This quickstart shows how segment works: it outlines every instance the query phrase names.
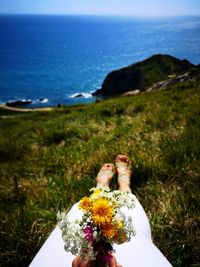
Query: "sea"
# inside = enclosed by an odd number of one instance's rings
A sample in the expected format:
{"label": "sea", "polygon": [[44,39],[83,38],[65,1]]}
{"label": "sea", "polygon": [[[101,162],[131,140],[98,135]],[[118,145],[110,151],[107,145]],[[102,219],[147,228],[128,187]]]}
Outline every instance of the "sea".
{"label": "sea", "polygon": [[145,59],[155,54],[169,54],[181,59],[187,59],[194,64],[200,64],[200,17],[138,18],[128,17],[94,16],[88,16],[68,15],[64,16],[46,15],[0,15],[0,103],[7,103],[11,101],[26,100],[30,100],[33,102],[27,107],[41,107],[63,105],[69,105],[96,101],[96,98],[92,96],[92,92],[100,88],[107,74],[112,71]]}

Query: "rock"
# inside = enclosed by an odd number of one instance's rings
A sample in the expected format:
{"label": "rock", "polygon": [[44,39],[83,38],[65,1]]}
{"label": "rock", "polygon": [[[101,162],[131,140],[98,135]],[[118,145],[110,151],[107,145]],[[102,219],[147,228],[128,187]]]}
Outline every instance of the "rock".
{"label": "rock", "polygon": [[[107,75],[100,89],[93,93],[94,96],[110,96],[122,94],[131,91],[139,90],[140,91],[145,91],[150,88],[156,83],[165,81],[170,78],[171,80],[177,76],[187,72],[193,68],[197,69],[198,67],[186,60],[180,60],[176,58],[169,55],[155,55],[145,60],[117,70],[113,71]],[[161,83],[160,87],[161,86],[166,86]]]}
{"label": "rock", "polygon": [[32,103],[32,100],[17,100],[15,101],[7,102],[6,105],[12,107],[18,107],[28,105]]}
{"label": "rock", "polygon": [[75,95],[75,98],[79,98],[84,97],[84,95],[80,93],[79,93]]}

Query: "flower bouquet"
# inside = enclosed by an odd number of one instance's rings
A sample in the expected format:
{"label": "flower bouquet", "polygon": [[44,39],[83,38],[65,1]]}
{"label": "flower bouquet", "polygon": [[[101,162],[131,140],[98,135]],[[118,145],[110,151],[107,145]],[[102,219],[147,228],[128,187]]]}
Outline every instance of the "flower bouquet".
{"label": "flower bouquet", "polygon": [[65,250],[72,253],[74,255],[78,255],[83,259],[92,261],[99,257],[106,263],[109,262],[113,250],[112,245],[115,243],[121,244],[130,241],[131,237],[135,234],[132,218],[123,212],[123,207],[132,208],[134,207],[134,197],[130,192],[113,191],[111,192],[109,188],[101,186],[103,187],[91,188],[92,194],[88,197],[83,197],[79,202],[78,207],[82,212],[82,218],[73,221],[69,221],[67,213],[58,213],[59,222],[59,226],[62,232],[62,236],[65,243]]}

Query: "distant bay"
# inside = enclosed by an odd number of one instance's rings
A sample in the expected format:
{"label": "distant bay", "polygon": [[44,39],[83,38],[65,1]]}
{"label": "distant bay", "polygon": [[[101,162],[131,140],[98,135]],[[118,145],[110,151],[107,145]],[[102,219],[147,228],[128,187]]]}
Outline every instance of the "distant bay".
{"label": "distant bay", "polygon": [[0,17],[0,103],[4,103],[17,100],[30,99],[32,102],[29,107],[46,106],[52,106],[60,104],[64,104],[68,105],[78,103],[87,103],[95,100],[90,94],[99,88],[108,72],[139,61],[158,53],[167,54],[183,59],[185,58],[189,60],[194,64],[200,64],[200,17],[179,17],[158,19],[130,18],[126,17],[80,16],[24,16],[5,15]]}

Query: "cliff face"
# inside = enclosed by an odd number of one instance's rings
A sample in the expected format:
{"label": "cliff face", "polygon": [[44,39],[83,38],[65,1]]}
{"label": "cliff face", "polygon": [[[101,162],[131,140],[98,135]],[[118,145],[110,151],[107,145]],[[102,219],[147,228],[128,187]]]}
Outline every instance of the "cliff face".
{"label": "cliff face", "polygon": [[118,70],[113,71],[107,75],[103,83],[101,88],[94,93],[94,95],[105,96],[109,96],[121,94],[127,92],[136,90],[145,91],[155,83],[168,79],[171,76],[180,75],[187,72],[192,69],[199,67],[194,65],[187,60],[180,60],[174,57],[167,55],[155,55],[145,60],[137,63],[136,63]]}

